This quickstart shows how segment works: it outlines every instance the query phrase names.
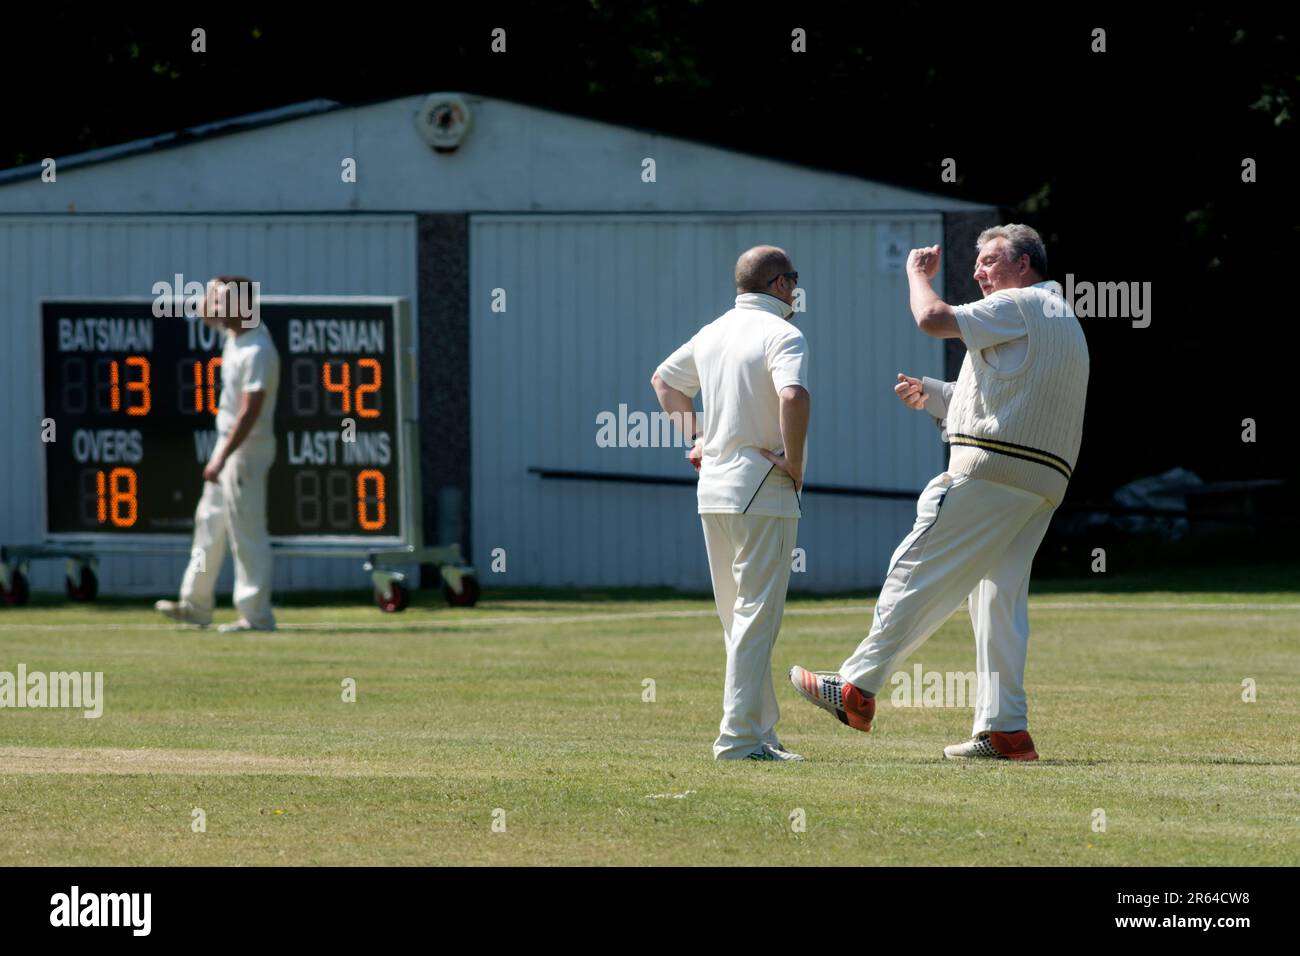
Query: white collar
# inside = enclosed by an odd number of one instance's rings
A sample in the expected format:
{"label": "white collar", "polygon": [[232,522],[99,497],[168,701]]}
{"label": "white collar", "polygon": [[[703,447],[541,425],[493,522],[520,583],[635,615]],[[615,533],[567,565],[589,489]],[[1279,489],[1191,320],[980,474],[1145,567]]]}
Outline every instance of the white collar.
{"label": "white collar", "polygon": [[735,303],[736,308],[756,309],[768,312],[784,319],[793,313],[793,308],[782,300],[765,293],[741,293],[736,296]]}

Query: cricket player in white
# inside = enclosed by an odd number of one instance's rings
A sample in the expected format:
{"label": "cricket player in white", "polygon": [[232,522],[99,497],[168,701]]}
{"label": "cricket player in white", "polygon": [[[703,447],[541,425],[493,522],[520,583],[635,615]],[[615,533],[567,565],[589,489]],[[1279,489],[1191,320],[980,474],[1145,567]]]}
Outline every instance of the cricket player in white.
{"label": "cricket player in white", "polygon": [[226,330],[221,367],[221,391],[216,422],[218,437],[210,460],[203,471],[204,490],[195,513],[195,527],[191,557],[181,585],[179,602],[159,601],[154,607],[172,620],[206,626],[212,622],[217,578],[229,543],[235,566],[234,604],[241,618],[219,628],[219,632],[270,631],[277,629],[271,605],[272,554],[267,524],[267,476],[275,455],[273,415],[279,379],[279,355],[255,308],[253,284],[243,277],[225,276],[210,281],[200,316],[208,326]]}
{"label": "cricket player in white", "polygon": [[919,499],[915,527],[896,550],[876,605],[871,632],[837,673],[811,672],[795,665],[789,676],[798,693],[855,729],[869,732],[875,711],[875,696],[901,663],[967,599],[976,643],[977,695],[972,739],[945,748],[945,757],[1035,760],[1038,755],[1029,732],[1023,681],[1029,634],[1027,595],[1032,560],[1071,477],[1080,446],[1089,366],[1086,340],[1056,281],[1046,281],[1046,252],[1039,234],[1028,226],[1014,224],[986,229],[978,239],[975,278],[986,298],[954,308],[941,300],[930,287],[939,265],[939,246],[912,250],[907,265],[913,315],[922,332],[940,338],[960,337],[968,350],[955,384],[900,374],[895,390],[907,407],[928,411],[945,430],[951,449],[948,470],[931,481]]}
{"label": "cricket player in white", "polygon": [[[783,748],[774,730],[780,714],[771,676],[771,654],[782,620],[800,509],[810,405],[806,345],[803,333],[790,323],[798,275],[783,249],[760,245],[743,253],[736,264],[736,306],[702,329],[658,367],[651,381],[661,405],[696,442],[688,457],[699,472],[697,496],[717,609],[722,624],[726,651],[723,716],[714,749],[715,759],[803,760]],[[692,396],[702,393],[703,416],[694,415]]]}

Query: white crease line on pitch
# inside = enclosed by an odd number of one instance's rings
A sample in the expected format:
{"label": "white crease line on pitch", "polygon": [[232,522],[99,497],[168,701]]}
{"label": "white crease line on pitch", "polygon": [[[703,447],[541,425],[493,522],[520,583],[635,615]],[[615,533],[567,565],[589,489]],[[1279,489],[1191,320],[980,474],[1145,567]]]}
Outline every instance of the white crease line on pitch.
{"label": "white crease line on pitch", "polygon": [[1300,611],[1300,603],[1225,603],[1141,602],[1039,602],[1030,600],[1030,609],[1053,610],[1119,609],[1124,610],[1190,610],[1194,611],[1213,610],[1281,610]]}
{"label": "white crease line on pitch", "polygon": [[[356,630],[361,631],[480,628],[520,625],[573,624],[636,620],[714,618],[715,610],[672,610],[562,615],[527,615],[446,620],[410,618],[380,620],[370,623],[324,621],[280,624],[280,629],[286,631]],[[1068,602],[1038,602],[1030,600],[1030,610],[1049,611],[1129,610],[1135,611],[1300,611],[1300,604],[1288,603]],[[50,624],[0,623],[0,631],[173,631],[179,636],[216,635],[215,629],[181,628],[165,623],[117,624],[88,621],[84,623]],[[857,607],[807,608],[786,608],[785,615],[793,617],[871,615],[874,606]]]}
{"label": "white crease line on pitch", "polygon": [[[492,627],[516,625],[576,624],[638,620],[716,618],[716,610],[677,610],[600,613],[560,616],[523,616],[474,619],[468,618],[450,621],[380,622],[373,624],[344,623],[338,624],[281,624],[282,629],[311,631],[330,627],[341,630],[363,630],[438,628]],[[1031,602],[1030,610],[1170,610],[1203,611],[1210,610],[1265,611],[1279,610],[1300,611],[1300,604],[1188,604],[1170,603],[1156,604]],[[785,609],[785,616],[801,617],[861,615],[869,618],[875,609],[872,605],[863,607]],[[967,610],[964,602],[955,613]]]}

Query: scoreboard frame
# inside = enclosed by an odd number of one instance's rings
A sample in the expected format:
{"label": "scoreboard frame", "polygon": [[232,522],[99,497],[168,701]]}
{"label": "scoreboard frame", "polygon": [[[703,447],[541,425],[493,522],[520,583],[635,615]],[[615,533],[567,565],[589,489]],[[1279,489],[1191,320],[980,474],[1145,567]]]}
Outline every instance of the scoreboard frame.
{"label": "scoreboard frame", "polygon": [[[273,550],[288,557],[325,557],[329,555],[418,553],[424,549],[420,488],[419,387],[419,365],[416,361],[410,300],[396,295],[259,295],[260,306],[390,306],[393,319],[396,413],[396,456],[398,460],[400,519],[396,535],[280,535],[270,538]],[[47,444],[40,454],[40,538],[52,545],[86,545],[88,549],[106,552],[143,550],[167,553],[190,550],[193,532],[141,533],[49,532]],[[147,295],[48,295],[39,301],[40,324],[38,374],[35,379],[39,406],[45,416],[45,394],[44,312],[46,303],[106,303],[150,306],[156,299]],[[276,464],[282,464],[281,449],[277,448]],[[288,365],[281,356],[281,376]]]}
{"label": "scoreboard frame", "polygon": [[[425,548],[423,540],[418,408],[419,376],[410,300],[399,296],[347,295],[261,295],[258,301],[263,306],[381,305],[391,308],[395,373],[397,471],[400,512],[398,531],[393,535],[303,534],[271,536],[273,551],[287,556],[412,555],[405,560],[420,561]],[[42,540],[50,545],[100,552],[168,553],[189,550],[193,532],[161,533],[50,531],[47,446],[39,454],[40,531]],[[69,295],[40,297],[38,305],[41,326],[37,383],[40,407],[45,418],[45,313],[47,304],[110,304],[151,305],[156,297],[132,296]],[[279,431],[284,422],[277,420],[276,445],[287,432]],[[282,464],[283,449],[277,447],[276,465]],[[287,364],[282,355],[281,367],[282,381]]]}
{"label": "scoreboard frame", "polygon": [[[396,446],[398,495],[384,497],[401,502],[397,532],[389,535],[321,534],[271,535],[271,547],[279,555],[301,557],[365,557],[362,569],[371,579],[375,604],[386,613],[403,611],[409,604],[411,589],[401,565],[435,566],[440,577],[444,598],[453,606],[467,607],[476,604],[480,593],[474,568],[465,562],[458,541],[431,545],[424,541],[419,422],[419,362],[410,298],[399,296],[346,295],[261,295],[262,306],[384,306],[391,310],[393,395],[396,408],[391,427]],[[193,538],[192,528],[174,532],[133,532],[50,531],[48,445],[38,451],[40,544],[0,544],[0,607],[26,604],[29,596],[28,569],[31,560],[66,559],[65,591],[72,601],[93,601],[98,593],[97,564],[99,554],[188,554]],[[47,304],[118,305],[152,305],[158,297],[130,296],[66,295],[37,298],[39,351],[36,379],[42,417],[46,417],[46,308]]]}

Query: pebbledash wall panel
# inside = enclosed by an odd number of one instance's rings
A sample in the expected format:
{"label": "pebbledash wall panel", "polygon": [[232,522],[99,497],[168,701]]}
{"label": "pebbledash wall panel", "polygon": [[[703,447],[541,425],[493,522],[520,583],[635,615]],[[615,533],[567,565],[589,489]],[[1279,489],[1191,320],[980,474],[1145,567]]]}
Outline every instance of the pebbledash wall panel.
{"label": "pebbledash wall panel", "polygon": [[[148,296],[155,281],[172,281],[175,273],[202,282],[215,273],[245,274],[257,279],[266,294],[362,294],[407,296],[416,304],[416,235],[414,215],[359,215],[85,216],[0,216],[0,448],[0,543],[31,543],[39,538],[40,467],[39,302],[44,296]],[[185,559],[166,556],[109,556],[100,561],[101,590],[113,593],[170,594],[178,587]],[[280,559],[276,563],[274,588],[366,588],[369,584],[356,559]],[[31,564],[32,588],[62,590],[63,569],[60,562],[40,561]],[[219,594],[228,594],[231,573],[227,563]]]}
{"label": "pebbledash wall panel", "polygon": [[[474,558],[486,584],[663,586],[707,591],[709,580],[693,487],[541,479],[530,468],[679,477],[693,477],[682,448],[598,447],[598,414],[659,410],[648,381],[657,364],[696,330],[734,305],[734,260],[747,246],[772,242],[790,251],[806,293],[806,311],[795,318],[809,340],[812,407],[808,483],[917,492],[943,467],[946,451],[930,416],[903,408],[892,391],[897,371],[943,376],[942,344],[918,332],[910,314],[903,264],[908,248],[942,242],[942,218],[938,213],[909,212],[896,214],[600,215],[482,214],[470,218],[471,447]],[[807,570],[792,577],[792,588],[824,590],[877,586],[883,579],[892,550],[913,523],[915,501],[807,494],[799,534]],[[491,554],[504,548],[506,571],[490,572]]]}

